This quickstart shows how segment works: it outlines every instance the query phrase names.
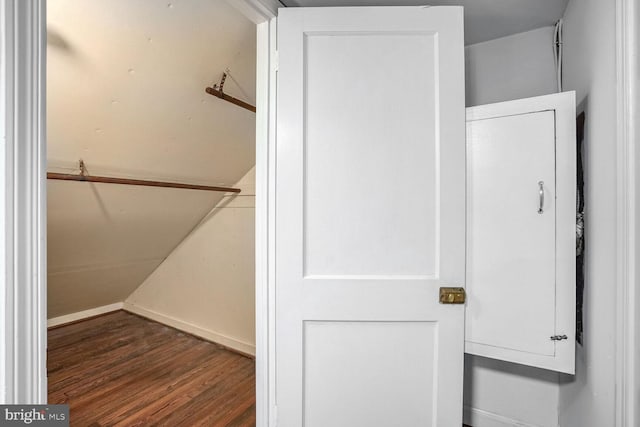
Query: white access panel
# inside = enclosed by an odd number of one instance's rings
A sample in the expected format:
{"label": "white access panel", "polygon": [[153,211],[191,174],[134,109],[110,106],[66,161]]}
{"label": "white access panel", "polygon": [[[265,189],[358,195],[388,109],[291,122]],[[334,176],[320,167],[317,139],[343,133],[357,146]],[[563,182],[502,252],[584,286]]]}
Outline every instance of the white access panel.
{"label": "white access panel", "polygon": [[465,352],[472,354],[569,373],[574,373],[575,315],[575,115],[574,92],[565,93],[469,108],[467,114],[467,297]]}

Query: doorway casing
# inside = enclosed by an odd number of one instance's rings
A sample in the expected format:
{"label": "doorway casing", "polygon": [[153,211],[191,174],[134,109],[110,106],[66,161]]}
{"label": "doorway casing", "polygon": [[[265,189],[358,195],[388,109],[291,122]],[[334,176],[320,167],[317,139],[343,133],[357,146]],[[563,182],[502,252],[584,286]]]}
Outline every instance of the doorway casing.
{"label": "doorway casing", "polygon": [[45,403],[47,396],[46,346],[47,333],[46,317],[46,127],[46,0],[0,0],[0,131],[3,137],[0,147],[0,175],[4,177],[0,182],[0,242],[0,311],[0,403]]}

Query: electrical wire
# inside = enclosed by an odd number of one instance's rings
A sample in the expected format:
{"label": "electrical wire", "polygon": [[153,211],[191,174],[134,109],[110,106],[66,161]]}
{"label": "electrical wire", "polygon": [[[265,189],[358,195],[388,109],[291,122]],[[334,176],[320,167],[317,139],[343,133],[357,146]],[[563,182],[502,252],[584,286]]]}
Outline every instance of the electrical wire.
{"label": "electrical wire", "polygon": [[554,30],[554,38],[553,43],[554,55],[556,70],[557,88],[558,92],[562,92],[563,62],[563,20],[561,19],[556,22]]}

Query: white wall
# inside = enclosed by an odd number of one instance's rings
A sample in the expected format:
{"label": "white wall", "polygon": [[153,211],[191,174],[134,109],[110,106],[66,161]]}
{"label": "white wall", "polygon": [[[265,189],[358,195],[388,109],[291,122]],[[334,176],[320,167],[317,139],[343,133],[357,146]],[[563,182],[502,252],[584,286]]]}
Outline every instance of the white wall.
{"label": "white wall", "polygon": [[553,427],[558,426],[558,374],[554,372],[465,354],[465,372],[464,409],[465,423],[477,427],[503,427],[515,425]]}
{"label": "white wall", "polygon": [[598,427],[614,425],[615,385],[615,349],[616,231],[616,114],[615,0],[571,0],[565,13],[564,38],[564,83],[566,90],[576,90],[578,106],[586,111],[585,136],[585,261],[584,346],[577,346],[576,376],[563,378],[560,390],[560,418],[562,427]]}
{"label": "white wall", "polygon": [[544,27],[538,29],[490,41],[467,46],[465,50],[466,65],[466,105],[471,106],[522,98],[548,94],[556,92],[556,76],[553,51],[553,27]]}
{"label": "white wall", "polygon": [[[468,355],[465,358],[465,388],[464,392],[465,422],[476,427],[496,427],[518,425],[548,427],[556,427],[558,423],[558,402],[559,396],[558,375],[554,372]],[[466,94],[468,106],[542,95],[556,92],[555,68],[552,45],[553,37],[553,27],[547,27],[466,47]]]}
{"label": "white wall", "polygon": [[206,218],[126,300],[125,309],[129,310],[250,354],[255,354],[255,167],[235,185],[243,190],[238,196],[226,196]]}

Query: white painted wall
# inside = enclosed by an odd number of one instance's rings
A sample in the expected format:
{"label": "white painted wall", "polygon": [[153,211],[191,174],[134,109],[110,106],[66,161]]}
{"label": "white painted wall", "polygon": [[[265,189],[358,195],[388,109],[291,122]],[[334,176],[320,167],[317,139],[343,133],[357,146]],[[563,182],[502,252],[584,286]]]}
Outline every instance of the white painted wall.
{"label": "white painted wall", "polygon": [[206,218],[134,292],[125,300],[125,309],[132,311],[250,354],[255,354],[255,167],[235,185],[243,190],[238,196],[227,196],[208,214]]}
{"label": "white painted wall", "polygon": [[466,355],[465,362],[464,419],[466,423],[475,427],[497,427],[517,425],[547,427],[558,427],[558,373],[470,355]]}
{"label": "white painted wall", "polygon": [[[465,389],[464,394],[465,422],[476,427],[496,427],[518,425],[546,427],[558,427],[558,373],[479,357],[467,355],[465,359]],[[547,94],[556,92],[555,69],[552,46],[553,26],[538,29],[466,47],[466,94],[468,106],[516,99]]]}
{"label": "white painted wall", "polygon": [[560,391],[560,419],[562,427],[597,427],[614,425],[615,399],[615,351],[616,317],[615,313],[616,267],[616,70],[616,44],[615,0],[571,0],[565,13],[564,36],[564,85],[566,90],[576,90],[578,106],[586,111],[585,136],[585,234],[586,248],[585,257],[584,346],[577,346],[576,377],[562,377]]}
{"label": "white painted wall", "polygon": [[465,50],[466,66],[466,105],[471,106],[548,94],[556,92],[556,75],[552,45],[553,41],[553,27],[544,27],[538,29],[468,46]]}

